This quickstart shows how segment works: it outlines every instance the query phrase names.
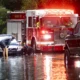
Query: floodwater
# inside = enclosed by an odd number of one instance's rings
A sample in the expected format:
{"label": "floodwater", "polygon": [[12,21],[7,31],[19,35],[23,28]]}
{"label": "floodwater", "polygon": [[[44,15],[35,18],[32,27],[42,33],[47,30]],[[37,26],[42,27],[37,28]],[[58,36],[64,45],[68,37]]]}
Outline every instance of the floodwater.
{"label": "floodwater", "polygon": [[27,56],[29,55],[14,56],[10,56],[6,59],[5,59],[2,57],[0,57],[0,80],[80,80],[80,71],[79,66],[75,68],[65,68],[64,65],[64,54],[43,54],[45,55],[41,54],[35,54],[37,55],[33,55]]}

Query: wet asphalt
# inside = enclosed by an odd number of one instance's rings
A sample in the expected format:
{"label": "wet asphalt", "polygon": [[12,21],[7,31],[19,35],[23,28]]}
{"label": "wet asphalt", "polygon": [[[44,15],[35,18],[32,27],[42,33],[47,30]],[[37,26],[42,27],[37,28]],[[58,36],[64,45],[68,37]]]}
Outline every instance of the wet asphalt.
{"label": "wet asphalt", "polygon": [[74,65],[72,65],[73,67],[69,68],[65,68],[64,61],[64,53],[49,53],[51,54],[47,53],[49,54],[45,53],[46,54],[42,53],[37,54],[39,53],[32,55],[22,55],[8,56],[8,58],[3,58],[3,56],[0,56],[0,80],[80,80],[80,68],[79,66],[75,68],[74,67]]}

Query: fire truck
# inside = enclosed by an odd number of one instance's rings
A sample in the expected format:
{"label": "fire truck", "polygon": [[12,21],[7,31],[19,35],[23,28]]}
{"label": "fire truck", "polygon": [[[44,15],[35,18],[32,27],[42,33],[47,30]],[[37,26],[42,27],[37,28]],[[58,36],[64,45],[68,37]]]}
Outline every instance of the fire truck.
{"label": "fire truck", "polygon": [[[9,14],[9,18],[7,22],[7,33],[14,34],[14,35],[17,34],[17,37],[21,37],[19,39],[24,42],[26,42],[26,44],[31,46],[36,52],[36,50],[45,51],[63,51],[64,49],[65,43],[65,39],[66,35],[70,33],[70,31],[71,33],[76,24],[78,20],[78,14],[76,14],[75,15],[74,10],[64,9],[40,9],[38,10],[27,10],[24,12],[24,16],[23,18],[21,12],[10,12]],[[24,33],[24,39],[22,36],[22,32],[21,34],[22,30]],[[13,31],[10,32],[10,29],[15,31],[11,32]],[[16,25],[17,29],[15,30],[15,27]],[[23,31],[22,29],[23,27]],[[13,18],[15,19],[12,19]]]}

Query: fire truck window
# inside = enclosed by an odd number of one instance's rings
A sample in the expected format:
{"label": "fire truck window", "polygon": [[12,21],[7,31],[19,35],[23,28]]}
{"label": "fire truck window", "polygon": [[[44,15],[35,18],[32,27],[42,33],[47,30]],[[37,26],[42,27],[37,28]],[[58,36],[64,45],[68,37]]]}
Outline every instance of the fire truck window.
{"label": "fire truck window", "polygon": [[42,20],[43,18],[43,22],[44,26],[49,27],[58,27],[60,24],[60,18],[58,17],[43,17]]}
{"label": "fire truck window", "polygon": [[40,16],[36,17],[36,22],[39,22],[39,17]]}
{"label": "fire truck window", "polygon": [[33,27],[36,27],[36,17],[33,17]]}
{"label": "fire truck window", "polygon": [[32,17],[28,17],[28,27],[32,27]]}
{"label": "fire truck window", "polygon": [[71,27],[72,23],[73,24],[71,19],[69,18],[71,17],[61,17],[61,24],[66,26],[67,27]]}

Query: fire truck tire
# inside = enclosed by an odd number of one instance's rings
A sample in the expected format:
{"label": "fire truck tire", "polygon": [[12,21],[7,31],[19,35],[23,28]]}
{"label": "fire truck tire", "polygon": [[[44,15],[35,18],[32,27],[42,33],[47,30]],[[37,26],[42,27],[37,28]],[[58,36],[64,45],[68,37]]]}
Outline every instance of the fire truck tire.
{"label": "fire truck tire", "polygon": [[65,36],[65,34],[64,33],[60,33],[60,38],[62,38],[62,40]]}
{"label": "fire truck tire", "polygon": [[35,53],[36,50],[36,41],[34,37],[33,37],[31,41],[31,46],[33,49]]}

